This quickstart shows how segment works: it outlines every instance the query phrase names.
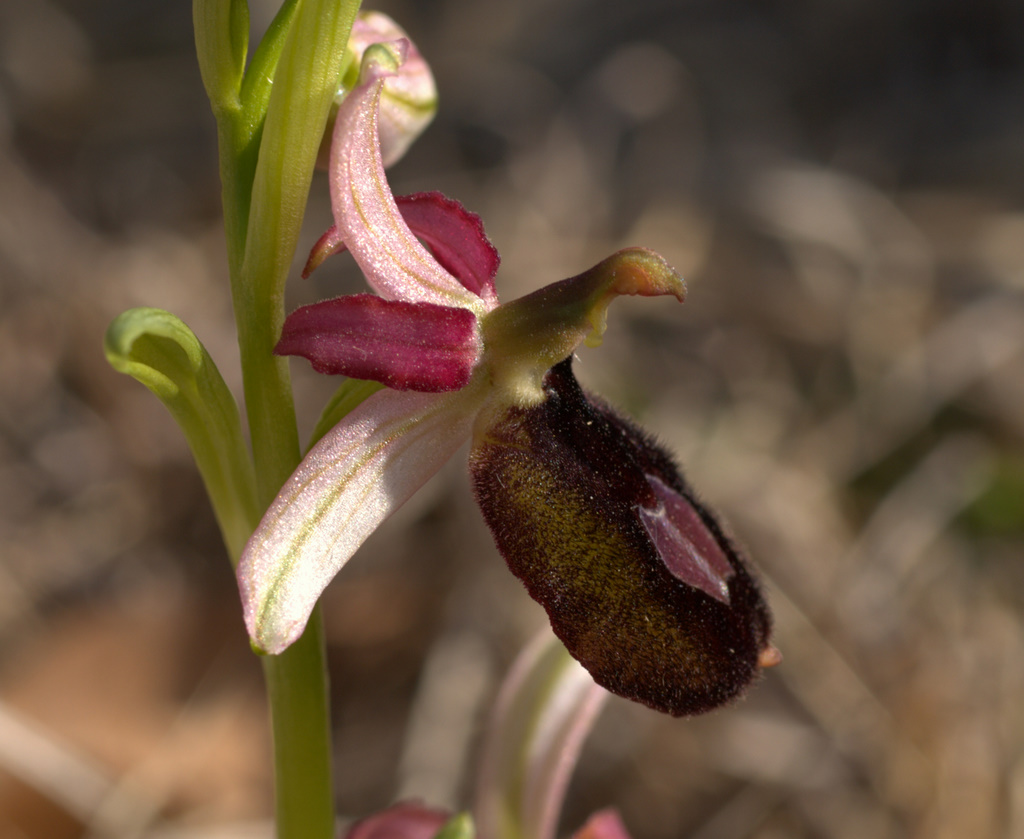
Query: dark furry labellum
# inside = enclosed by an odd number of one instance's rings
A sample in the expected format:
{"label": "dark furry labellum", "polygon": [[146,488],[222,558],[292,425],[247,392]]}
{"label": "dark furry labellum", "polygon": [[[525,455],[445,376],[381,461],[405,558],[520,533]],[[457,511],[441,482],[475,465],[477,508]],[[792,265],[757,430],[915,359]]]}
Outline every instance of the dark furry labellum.
{"label": "dark furry labellum", "polygon": [[670,456],[639,429],[581,391],[567,359],[550,370],[543,382],[547,399],[537,407],[509,409],[478,441],[469,458],[475,493],[486,520],[509,567],[547,612],[555,633],[598,684],[615,693],[676,716],[698,714],[723,704],[742,693],[764,662],[772,660],[769,611],[745,563],[711,512],[696,499]]}

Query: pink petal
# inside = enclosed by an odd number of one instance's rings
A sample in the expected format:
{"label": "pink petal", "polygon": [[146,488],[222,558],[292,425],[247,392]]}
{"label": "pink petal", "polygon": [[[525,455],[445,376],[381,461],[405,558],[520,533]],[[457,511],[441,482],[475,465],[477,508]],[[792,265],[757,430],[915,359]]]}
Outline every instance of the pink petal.
{"label": "pink petal", "polygon": [[606,809],[593,815],[580,830],[574,834],[573,839],[632,839],[617,812],[611,809]]}
{"label": "pink petal", "polygon": [[361,83],[340,103],[332,145],[330,172],[332,207],[338,232],[360,266],[370,285],[385,298],[468,308],[480,315],[494,306],[467,289],[439,263],[416,238],[401,216],[387,182],[382,163],[378,132],[378,108],[383,80],[396,72],[378,57],[386,45],[376,44],[364,56]]}
{"label": "pink petal", "polygon": [[460,389],[467,384],[481,352],[475,317],[468,309],[385,300],[371,294],[345,296],[302,307],[289,315],[275,351],[278,355],[298,355],[309,359],[317,372],[378,381],[395,390],[413,390],[425,392],[442,392]]}
{"label": "pink petal", "polygon": [[379,813],[361,820],[352,826],[346,835],[346,839],[432,839],[451,817],[446,812],[429,808],[415,803],[401,802]]}
{"label": "pink petal", "polygon": [[280,653],[301,635],[319,595],[370,534],[433,475],[468,437],[485,393],[481,387],[471,386],[451,394],[431,394],[380,390],[351,412],[308,453],[273,502],[247,544],[237,570],[247,627],[253,643],[265,652]]}
{"label": "pink petal", "polygon": [[469,290],[489,301],[496,301],[494,281],[500,262],[499,254],[485,234],[482,221],[479,216],[466,210],[459,202],[445,196],[439,192],[434,191],[396,197],[397,205],[405,221],[416,235],[425,242],[441,265],[458,279]]}

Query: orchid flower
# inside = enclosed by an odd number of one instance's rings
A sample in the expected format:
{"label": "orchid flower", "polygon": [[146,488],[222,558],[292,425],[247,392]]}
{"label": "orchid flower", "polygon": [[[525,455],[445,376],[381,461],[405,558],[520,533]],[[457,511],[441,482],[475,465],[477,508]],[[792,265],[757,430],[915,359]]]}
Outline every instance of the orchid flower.
{"label": "orchid flower", "polygon": [[395,199],[384,174],[379,127],[381,90],[399,71],[410,47],[403,39],[366,47],[357,83],[338,106],[329,171],[334,224],[313,248],[307,272],[338,250],[349,250],[377,295],[355,294],[306,306],[288,316],[277,353],[305,356],[321,372],[372,380],[387,385],[353,409],[311,449],[265,514],[243,553],[238,572],[248,630],[257,649],[279,653],[300,635],[321,592],[376,527],[410,497],[469,438],[470,468],[477,501],[509,566],[546,610],[556,635],[602,687],[674,715],[700,713],[734,698],[777,653],[769,644],[770,618],[758,587],[740,554],[711,512],[696,499],[669,455],[636,427],[582,391],[571,372],[571,357],[578,344],[599,345],[610,300],[622,294],[684,298],[684,282],[658,254],[636,247],[617,252],[586,272],[500,305],[494,283],[499,261],[478,217],[436,192]]}
{"label": "orchid flower", "polygon": [[[519,654],[501,686],[483,738],[474,805],[476,839],[555,839],[559,818],[569,782],[585,741],[609,694],[580,666],[550,632],[544,630]],[[607,823],[622,825],[614,811],[601,811],[572,839],[629,839],[623,828],[621,833],[608,832]]]}
{"label": "orchid flower", "polygon": [[[355,824],[345,839],[555,839],[559,818],[569,781],[584,742],[608,695],[546,629],[520,653],[502,684],[483,739],[473,812],[456,816],[412,802],[401,802]],[[571,839],[631,839],[617,812],[607,808],[592,815]]]}

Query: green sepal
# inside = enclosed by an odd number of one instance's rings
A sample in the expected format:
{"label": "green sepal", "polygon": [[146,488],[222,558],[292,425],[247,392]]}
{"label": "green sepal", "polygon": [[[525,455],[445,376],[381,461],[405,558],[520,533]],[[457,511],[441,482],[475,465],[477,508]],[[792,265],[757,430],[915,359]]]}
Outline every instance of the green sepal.
{"label": "green sepal", "polygon": [[475,835],[475,829],[472,817],[468,812],[463,812],[452,817],[441,829],[435,836],[434,839],[474,839]]}
{"label": "green sepal", "polygon": [[249,12],[246,0],[193,0],[193,18],[198,61],[203,82],[214,112],[218,114],[237,109],[248,45],[249,23]]}
{"label": "green sepal", "polygon": [[647,249],[634,247],[621,250],[579,275],[544,287],[530,294],[501,305],[481,318],[486,355],[482,364],[488,367],[494,385],[504,403],[525,406],[538,404],[545,399],[541,381],[550,368],[567,357],[584,341],[589,346],[599,346],[606,326],[607,309],[611,301],[621,295],[659,296],[672,294],[681,302],[685,299],[685,282],[659,254]]}
{"label": "green sepal", "polygon": [[348,378],[339,387],[325,406],[311,436],[307,449],[312,447],[332,428],[360,404],[379,390],[383,389],[384,385],[374,381]]}
{"label": "green sepal", "polygon": [[178,318],[162,309],[136,308],[123,313],[112,322],[105,336],[105,354],[113,369],[131,376],[151,390],[167,407],[183,431],[203,479],[231,557],[235,562],[259,517],[256,499],[253,466],[244,442],[237,405],[214,362],[194,333]]}

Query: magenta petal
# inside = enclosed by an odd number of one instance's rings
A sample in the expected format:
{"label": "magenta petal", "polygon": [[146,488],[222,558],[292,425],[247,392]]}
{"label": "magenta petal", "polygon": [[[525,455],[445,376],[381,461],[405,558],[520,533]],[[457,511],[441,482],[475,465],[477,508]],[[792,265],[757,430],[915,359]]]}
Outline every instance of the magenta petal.
{"label": "magenta petal", "polygon": [[572,839],[630,839],[630,836],[617,812],[611,809],[606,809],[593,815],[581,829],[574,835]]}
{"label": "magenta petal", "polygon": [[480,354],[475,315],[469,310],[432,304],[385,300],[373,295],[350,295],[316,303],[296,310],[286,320],[280,341],[274,351],[279,355],[297,355],[307,358],[318,372],[378,381],[395,390],[411,390],[423,392],[446,392],[460,389],[467,384]]}
{"label": "magenta petal", "polygon": [[346,835],[346,839],[432,839],[448,820],[451,816],[443,811],[408,802],[403,802],[359,821],[351,827]]}
{"label": "magenta petal", "polygon": [[479,216],[467,210],[458,202],[436,191],[396,197],[397,208],[414,234],[425,242],[440,264],[453,275],[468,289],[484,299],[496,299],[494,281],[500,262],[499,254],[484,232],[483,223]]}

